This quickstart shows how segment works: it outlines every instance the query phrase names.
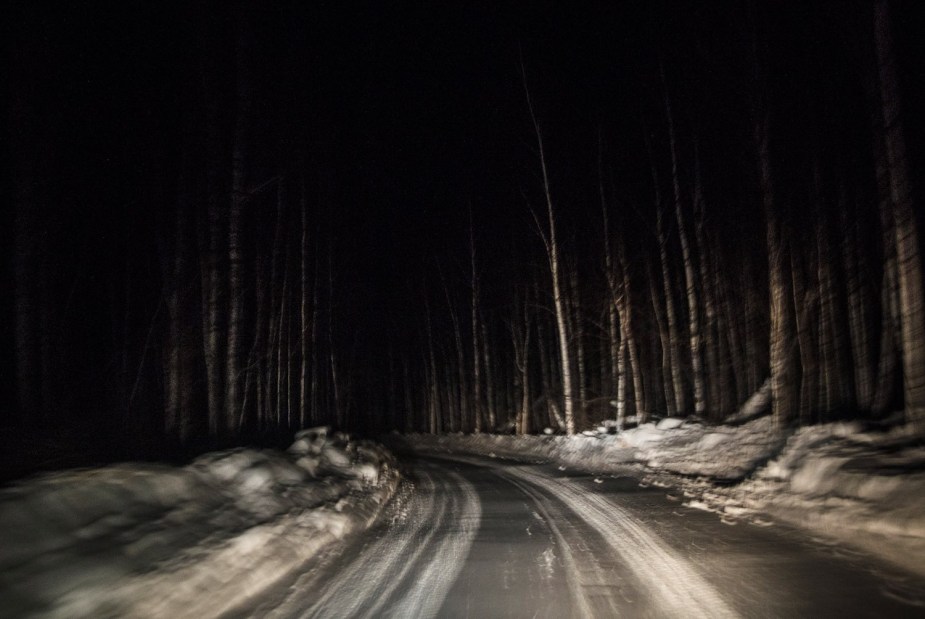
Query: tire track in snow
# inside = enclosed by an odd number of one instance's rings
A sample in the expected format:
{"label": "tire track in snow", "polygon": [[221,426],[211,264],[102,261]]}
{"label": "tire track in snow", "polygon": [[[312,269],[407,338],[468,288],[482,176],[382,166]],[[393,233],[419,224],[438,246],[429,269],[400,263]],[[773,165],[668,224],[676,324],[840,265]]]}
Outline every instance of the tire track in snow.
{"label": "tire track in snow", "polygon": [[730,618],[739,616],[725,601],[717,590],[711,585],[682,557],[661,540],[627,510],[597,494],[589,492],[574,482],[545,476],[517,468],[496,468],[496,473],[509,480],[518,479],[560,498],[580,518],[598,532],[613,552],[622,557],[624,561],[637,575],[641,584],[646,588],[649,600],[661,617],[697,617]]}
{"label": "tire track in snow", "polygon": [[319,617],[424,617],[435,616],[464,563],[479,526],[481,507],[473,486],[456,473],[441,470],[438,474],[419,469],[419,481],[410,504],[408,518],[390,527],[385,535],[363,550],[361,554],[324,587],[319,598],[306,611],[282,611],[282,616]]}
{"label": "tire track in snow", "polygon": [[[477,534],[481,517],[481,506],[474,487],[460,475],[454,472],[449,472],[449,476],[453,479],[455,487],[448,488],[448,492],[455,490],[454,509],[450,510],[447,520],[458,520],[458,525],[451,528],[432,551],[431,559],[417,570],[416,579],[410,590],[403,594],[400,600],[388,608],[385,616],[394,617],[432,617],[436,616],[448,592],[458,576],[466,560],[473,540]],[[445,526],[448,522],[442,522],[439,526]]]}
{"label": "tire track in snow", "polygon": [[[601,605],[593,603],[586,594],[586,584],[581,577],[582,572],[567,540],[566,536],[557,524],[560,519],[555,516],[554,508],[551,501],[538,492],[533,485],[502,475],[507,481],[519,489],[532,500],[547,526],[553,534],[557,548],[562,556],[563,565],[573,601],[577,605],[578,617],[592,617],[597,615],[592,609]],[[612,596],[606,596],[607,616],[617,616],[619,607]],[[583,564],[594,558],[585,555],[582,559]],[[596,565],[593,571],[600,572],[600,567]]]}

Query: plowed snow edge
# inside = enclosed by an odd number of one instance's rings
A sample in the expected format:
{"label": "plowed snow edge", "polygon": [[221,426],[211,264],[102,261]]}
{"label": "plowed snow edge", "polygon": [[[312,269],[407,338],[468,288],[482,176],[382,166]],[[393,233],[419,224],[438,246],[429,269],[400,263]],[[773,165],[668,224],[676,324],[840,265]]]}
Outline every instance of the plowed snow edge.
{"label": "plowed snow edge", "polygon": [[239,535],[207,551],[194,561],[170,571],[162,570],[134,577],[105,591],[90,592],[85,589],[54,610],[56,616],[130,617],[149,617],[198,618],[217,617],[247,602],[273,585],[330,545],[372,525],[398,485],[400,475],[394,469],[386,472],[380,484],[369,491],[347,495],[334,505],[283,516],[269,523],[250,528]]}

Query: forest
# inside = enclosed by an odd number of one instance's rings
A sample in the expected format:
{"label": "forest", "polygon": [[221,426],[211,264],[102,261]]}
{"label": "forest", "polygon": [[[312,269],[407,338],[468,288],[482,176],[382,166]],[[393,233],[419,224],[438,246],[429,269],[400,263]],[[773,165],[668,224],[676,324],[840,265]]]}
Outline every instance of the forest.
{"label": "forest", "polygon": [[0,448],[5,479],[40,469],[127,459],[180,459],[218,446],[287,444],[295,430],[321,424],[371,437],[384,432],[578,433],[606,422],[617,428],[672,415],[721,422],[760,388],[770,389],[774,420],[783,427],[852,418],[878,423],[925,423],[925,279],[922,268],[925,69],[921,18],[912,0],[662,2],[450,4],[426,8],[412,3],[359,3],[335,7],[312,3],[91,3],[83,7],[14,1],[3,32],[8,81],[3,189],[12,208],[2,229],[3,265]]}

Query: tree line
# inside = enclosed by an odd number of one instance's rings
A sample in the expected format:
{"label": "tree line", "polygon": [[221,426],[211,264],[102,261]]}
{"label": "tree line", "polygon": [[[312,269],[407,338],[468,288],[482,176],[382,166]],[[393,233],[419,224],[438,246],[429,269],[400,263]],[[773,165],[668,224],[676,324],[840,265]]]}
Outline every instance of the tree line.
{"label": "tree line", "polygon": [[[602,422],[684,415],[720,422],[766,384],[779,424],[810,423],[851,416],[882,420],[898,409],[917,424],[925,414],[925,338],[920,197],[913,181],[919,155],[909,144],[908,109],[889,1],[858,2],[843,23],[855,38],[835,51],[840,70],[809,42],[794,63],[815,63],[797,86],[790,85],[767,6],[755,2],[741,14],[745,35],[726,42],[739,63],[721,85],[703,66],[693,78],[683,74],[683,62],[653,54],[646,77],[632,87],[638,106],[629,119],[600,123],[595,139],[579,143],[590,165],[578,181],[564,181],[559,130],[544,114],[550,89],[535,91],[543,69],[522,58],[518,78],[525,151],[533,152],[528,175],[511,181],[516,203],[504,206],[524,216],[503,266],[483,231],[494,224],[485,208],[462,205],[467,223],[458,232],[461,255],[425,254],[420,271],[407,273],[411,317],[395,317],[383,303],[381,334],[358,334],[346,240],[352,228],[338,219],[336,166],[288,97],[312,101],[310,82],[294,95],[280,86],[301,69],[275,66],[265,40],[255,34],[256,6],[240,2],[221,20],[201,18],[184,50],[183,71],[169,80],[172,133],[152,124],[150,139],[121,167],[144,208],[103,210],[97,223],[56,204],[74,187],[93,203],[98,184],[70,177],[56,156],[71,128],[48,111],[58,95],[40,75],[55,74],[53,37],[23,36],[11,72],[11,267],[9,395],[16,403],[4,426],[34,438],[29,448],[39,452],[102,434],[107,445],[126,441],[120,454],[159,454],[250,440],[275,440],[302,426],[321,424],[372,431],[577,432]],[[69,254],[91,255],[86,266],[69,263]],[[374,354],[363,351],[372,337],[381,339]],[[70,234],[78,219],[91,235]]]}
{"label": "tree line", "polygon": [[[488,308],[479,295],[480,279],[494,265],[478,263],[478,244],[469,233],[469,272],[457,274],[456,293],[438,291],[423,299],[426,329],[419,343],[422,362],[410,380],[405,370],[403,396],[394,395],[389,409],[402,412],[405,427],[425,431],[577,432],[613,418],[621,428],[629,417],[641,423],[654,417],[690,415],[720,423],[763,386],[770,392],[774,419],[782,426],[850,418],[883,419],[902,409],[904,421],[920,423],[925,409],[925,313],[921,259],[922,214],[912,181],[889,1],[877,0],[856,26],[867,31],[865,55],[856,57],[852,77],[863,134],[845,137],[849,120],[831,112],[837,89],[802,96],[799,113],[809,120],[794,123],[773,92],[775,65],[764,33],[754,24],[743,50],[747,103],[741,129],[745,146],[749,203],[715,208],[710,197],[724,190],[722,173],[705,180],[703,161],[712,157],[698,138],[696,110],[680,115],[662,63],[651,100],[641,154],[651,174],[644,197],[624,191],[605,155],[607,143],[625,136],[599,136],[596,209],[586,202],[579,207],[550,182],[550,155],[524,72],[525,106],[534,136],[538,180],[527,200],[539,242],[516,258],[526,266],[507,297]],[[563,233],[561,219],[574,219],[596,217],[598,233],[579,241]],[[472,324],[460,320],[465,302]]]}

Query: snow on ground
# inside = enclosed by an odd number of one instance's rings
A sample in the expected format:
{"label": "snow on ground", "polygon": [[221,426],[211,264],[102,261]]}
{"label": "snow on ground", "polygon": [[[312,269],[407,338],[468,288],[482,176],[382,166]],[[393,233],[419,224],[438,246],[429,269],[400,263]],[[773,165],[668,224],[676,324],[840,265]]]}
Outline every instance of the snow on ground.
{"label": "snow on ground", "polygon": [[238,449],[205,454],[184,468],[144,464],[126,464],[48,474],[0,490],[0,613],[6,616],[69,617],[211,617],[230,610],[279,580],[330,543],[370,524],[396,488],[398,476],[392,455],[373,443],[355,442],[342,435],[330,436],[323,427],[301,432],[286,453],[268,450]]}
{"label": "snow on ground", "polygon": [[667,488],[671,498],[683,501],[686,506],[715,512],[729,525],[747,522],[766,527],[776,520],[806,529],[832,543],[853,545],[918,574],[925,575],[925,436],[906,427],[870,430],[858,423],[833,423],[785,431],[778,430],[769,416],[756,416],[754,408],[735,416],[736,425],[712,426],[671,418],[615,434],[599,432],[574,436],[414,435],[404,438],[415,449],[425,451],[460,452],[507,458],[554,461],[561,466],[599,473],[639,475],[641,484]]}

